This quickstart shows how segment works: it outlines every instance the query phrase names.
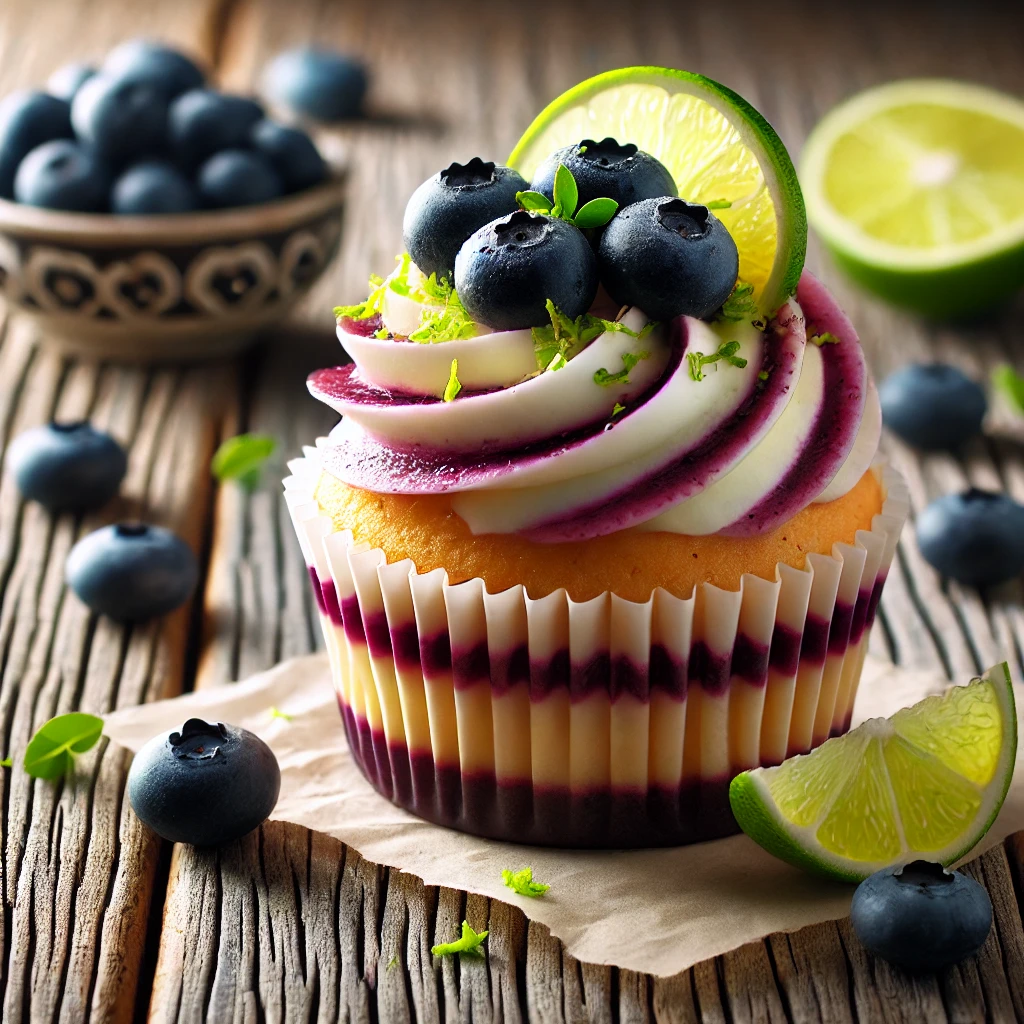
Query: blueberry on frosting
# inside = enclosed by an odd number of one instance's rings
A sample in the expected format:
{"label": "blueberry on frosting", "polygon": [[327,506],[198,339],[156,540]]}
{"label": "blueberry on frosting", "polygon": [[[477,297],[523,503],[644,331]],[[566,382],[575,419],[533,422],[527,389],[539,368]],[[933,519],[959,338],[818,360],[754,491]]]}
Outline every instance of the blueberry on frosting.
{"label": "blueberry on frosting", "polygon": [[403,238],[405,246],[416,265],[425,275],[436,274],[438,279],[452,277],[456,257],[464,242],[477,230],[495,219],[513,213],[517,208],[516,194],[527,188],[527,183],[516,170],[474,157],[467,164],[453,163],[423,183],[415,190],[406,207],[403,224]]}
{"label": "blueberry on frosting", "polygon": [[455,262],[455,287],[463,306],[473,319],[497,330],[511,330],[543,326],[551,322],[547,305],[548,299],[566,316],[573,319],[587,312],[594,300],[598,285],[597,263],[589,244],[580,230],[566,221],[549,215],[520,211],[492,221],[473,234],[461,248]]}
{"label": "blueberry on frosting", "polygon": [[651,198],[677,195],[677,189],[672,175],[660,161],[632,144],[621,145],[612,137],[598,142],[588,139],[555,152],[542,163],[534,174],[530,188],[552,199],[556,172],[560,164],[564,164],[575,178],[579,192],[579,206],[596,198],[610,197],[623,207]]}
{"label": "blueberry on frosting", "polygon": [[653,319],[663,321],[682,315],[706,319],[723,305],[735,286],[738,272],[738,253],[736,245],[726,228],[706,207],[666,196],[642,201],[619,211],[604,230],[598,249],[601,281],[613,299],[622,305],[639,306]]}

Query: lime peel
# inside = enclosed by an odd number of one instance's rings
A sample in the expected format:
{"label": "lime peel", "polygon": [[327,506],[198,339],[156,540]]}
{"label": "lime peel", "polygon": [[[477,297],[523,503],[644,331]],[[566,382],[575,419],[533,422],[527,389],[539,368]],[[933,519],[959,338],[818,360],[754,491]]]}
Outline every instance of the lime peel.
{"label": "lime peel", "polygon": [[885,719],[874,719],[804,755],[798,755],[773,768],[759,768],[739,774],[730,785],[730,802],[740,828],[771,854],[816,874],[854,883],[883,868],[923,858],[949,865],[961,859],[984,837],[1003,804],[1012,777],[1017,747],[1017,719],[1009,667],[1003,662],[966,686],[953,687],[943,696],[930,697]]}

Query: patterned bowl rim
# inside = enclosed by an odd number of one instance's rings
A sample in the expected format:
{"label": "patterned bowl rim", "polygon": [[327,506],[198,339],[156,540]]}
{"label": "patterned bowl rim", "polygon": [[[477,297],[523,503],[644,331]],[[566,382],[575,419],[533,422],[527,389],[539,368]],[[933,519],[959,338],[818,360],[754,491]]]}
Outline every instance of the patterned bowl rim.
{"label": "patterned bowl rim", "polygon": [[339,166],[332,166],[330,176],[325,182],[300,192],[265,203],[229,209],[182,214],[131,216],[49,210],[0,199],[0,234],[49,240],[66,246],[130,248],[135,245],[147,247],[162,244],[184,244],[207,245],[218,238],[259,236],[288,230],[298,224],[329,212],[341,205],[347,175]]}

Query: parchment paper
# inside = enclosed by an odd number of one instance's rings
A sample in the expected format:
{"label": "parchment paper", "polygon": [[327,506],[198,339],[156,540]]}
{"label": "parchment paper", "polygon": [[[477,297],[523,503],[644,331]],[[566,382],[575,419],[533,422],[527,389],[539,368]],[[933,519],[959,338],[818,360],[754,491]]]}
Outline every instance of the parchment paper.
{"label": "parchment paper", "polygon": [[[847,915],[853,886],[816,879],[769,856],[744,835],[670,850],[606,852],[558,851],[479,839],[424,822],[390,804],[369,786],[349,757],[326,656],[321,654],[287,662],[242,682],[116,712],[106,718],[106,735],[134,751],[156,733],[180,726],[189,716],[222,721],[253,730],[272,746],[283,770],[280,800],[272,817],[327,832],[353,847],[369,860],[414,873],[428,883],[466,890],[519,905],[528,917],[547,925],[577,959],[666,976],[771,933]],[[869,657],[858,696],[854,722],[886,715],[948,685],[940,676],[901,670]],[[1015,780],[999,818],[974,855],[1024,826],[1024,774],[1019,750]],[[501,869],[532,865],[535,878],[552,885],[548,895],[533,899],[516,895],[502,885]],[[1017,707],[1024,707],[1024,688],[1017,685]],[[291,718],[274,717],[272,707]]]}

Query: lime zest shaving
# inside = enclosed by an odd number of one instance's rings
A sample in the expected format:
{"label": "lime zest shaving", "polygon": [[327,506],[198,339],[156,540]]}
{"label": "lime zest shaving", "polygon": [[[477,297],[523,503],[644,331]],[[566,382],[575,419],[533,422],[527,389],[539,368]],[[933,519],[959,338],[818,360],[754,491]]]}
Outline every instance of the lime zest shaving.
{"label": "lime zest shaving", "polygon": [[1008,364],[1001,364],[994,368],[991,375],[991,380],[993,388],[1004,397],[1017,415],[1024,415],[1024,378],[1019,374]]}
{"label": "lime zest shaving", "polygon": [[333,313],[337,322],[343,319],[362,320],[378,315],[388,283],[378,275],[371,274],[369,280],[369,296],[361,302],[351,305],[334,307]]}
{"label": "lime zest shaving", "polygon": [[650,321],[638,334],[620,321],[610,321],[588,314],[582,314],[574,320],[563,314],[549,298],[545,303],[551,322],[550,326],[532,328],[532,333],[538,369],[543,372],[549,369],[559,369],[597,337],[608,332],[623,333],[638,339],[645,338],[657,324]]}
{"label": "lime zest shaving", "polygon": [[839,344],[841,339],[834,334],[826,331],[820,334],[810,335],[808,338],[809,341],[819,347],[819,348],[826,344]]}
{"label": "lime zest shaving", "polygon": [[732,201],[723,198],[721,199],[712,200],[702,204],[709,210],[726,209],[730,209],[733,205]]}
{"label": "lime zest shaving", "polygon": [[734,340],[727,342],[723,342],[715,353],[708,355],[698,351],[687,353],[687,359],[689,366],[689,373],[692,380],[698,382],[704,379],[703,367],[722,361],[743,369],[747,364],[747,360],[736,355],[740,347],[740,343]]}
{"label": "lime zest shaving", "polygon": [[282,720],[286,722],[291,722],[293,719],[293,715],[283,712],[275,706],[271,706],[269,709],[269,716],[271,720]]}
{"label": "lime zest shaving", "polygon": [[745,322],[753,325],[756,329],[763,331],[767,326],[753,297],[754,288],[752,284],[738,280],[733,290],[715,317],[716,320],[737,323]]}
{"label": "lime zest shaving", "polygon": [[443,393],[443,401],[448,402],[453,401],[462,389],[462,386],[457,376],[458,364],[458,359],[453,359],[451,363],[449,379]]}
{"label": "lime zest shaving", "polygon": [[593,379],[596,384],[605,387],[615,384],[629,384],[629,374],[639,362],[649,357],[649,353],[644,351],[639,353],[625,352],[621,355],[624,365],[623,369],[614,374],[610,373],[606,368],[599,368],[594,374]]}
{"label": "lime zest shaving", "polygon": [[532,867],[527,866],[516,872],[509,869],[502,869],[502,879],[505,886],[520,895],[536,898],[544,895],[550,889],[550,885],[533,880]]}
{"label": "lime zest shaving", "polygon": [[483,951],[479,948],[490,933],[486,930],[478,933],[464,920],[462,924],[461,937],[455,941],[432,946],[431,950],[432,956],[442,956],[465,953],[477,956],[483,956]]}
{"label": "lime zest shaving", "polygon": [[624,412],[626,407],[620,403],[616,402],[613,407],[611,417],[614,418]]}

